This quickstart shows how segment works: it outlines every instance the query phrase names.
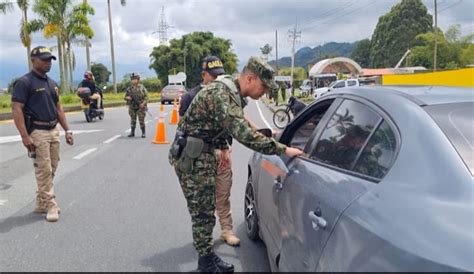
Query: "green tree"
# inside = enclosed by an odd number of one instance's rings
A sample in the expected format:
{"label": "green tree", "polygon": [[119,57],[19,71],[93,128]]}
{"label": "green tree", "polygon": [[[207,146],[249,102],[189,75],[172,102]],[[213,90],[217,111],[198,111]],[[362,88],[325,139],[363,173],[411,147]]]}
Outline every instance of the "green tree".
{"label": "green tree", "polygon": [[100,85],[106,84],[109,80],[111,73],[112,72],[108,71],[107,67],[101,63],[92,63],[91,70],[91,71],[93,74],[96,82]]}
{"label": "green tree", "polygon": [[185,35],[180,39],[174,39],[170,40],[169,45],[162,45],[154,47],[150,55],[150,68],[154,70],[162,83],[168,83],[168,74],[173,71],[184,71],[184,60],[186,63],[187,83],[192,86],[197,85],[201,80],[200,71],[201,73],[201,61],[205,56],[214,55],[222,59],[226,73],[231,74],[237,71],[237,56],[232,52],[231,48],[232,44],[230,40],[216,37],[210,32],[195,32]]}
{"label": "green tree", "polygon": [[391,67],[395,66],[406,50],[412,48],[416,36],[420,34],[425,33],[432,30],[432,16],[428,14],[426,6],[419,0],[403,0],[391,8],[390,12],[380,17],[371,39],[370,62],[370,67]]}
{"label": "green tree", "polygon": [[[304,79],[305,80],[307,77],[307,71],[302,67],[294,67],[294,78],[293,85],[295,88],[300,86]],[[291,67],[284,67],[286,68],[281,68],[279,71],[279,75],[284,76],[291,76]]]}
{"label": "green tree", "polygon": [[[29,0],[17,0],[17,5],[22,12],[22,17],[20,27],[20,39],[23,45],[26,49],[27,55],[27,60],[29,71],[32,67],[30,55],[31,49],[31,36],[28,30],[28,13],[27,13],[29,5]],[[0,13],[6,13],[9,11],[13,10],[13,3],[8,1],[2,1],[0,4]]]}
{"label": "green tree", "polygon": [[71,85],[68,79],[68,72],[70,60],[70,47],[71,39],[80,35],[87,36],[92,35],[92,31],[88,24],[87,13],[93,13],[93,8],[86,4],[73,4],[71,0],[34,0],[33,10],[38,14],[39,18],[28,22],[27,29],[28,33],[39,31],[43,31],[43,35],[47,38],[56,37],[59,62],[60,80],[61,91],[71,91]]}
{"label": "green tree", "polygon": [[6,14],[7,12],[12,10],[13,9],[13,5],[10,1],[6,0],[4,0],[0,2],[0,13]]}
{"label": "green tree", "polygon": [[265,60],[268,60],[268,56],[271,54],[272,48],[268,43],[266,44],[262,47],[260,49]]}
{"label": "green tree", "polygon": [[443,34],[441,31],[424,33],[417,36],[415,40],[415,46],[411,49],[411,53],[408,57],[408,64],[411,66],[423,66],[430,69],[433,69],[433,58],[435,34],[437,38],[437,63],[439,68],[444,69],[454,69],[463,67],[474,62],[474,54],[472,41],[474,36],[473,35],[461,36],[460,27],[459,25],[453,25]]}
{"label": "green tree", "polygon": [[369,66],[370,56],[370,49],[371,43],[370,39],[364,39],[359,41],[358,41],[353,51],[352,50],[351,58],[358,63],[361,67],[366,68]]}

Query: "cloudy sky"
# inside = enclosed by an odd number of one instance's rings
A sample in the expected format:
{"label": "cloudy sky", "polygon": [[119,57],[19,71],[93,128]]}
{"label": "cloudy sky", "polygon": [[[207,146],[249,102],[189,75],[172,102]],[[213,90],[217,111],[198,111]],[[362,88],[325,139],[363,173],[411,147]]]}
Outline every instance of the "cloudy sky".
{"label": "cloudy sky", "polygon": [[[309,46],[314,47],[327,42],[352,42],[370,37],[380,16],[388,12],[399,0],[241,0],[177,0],[173,1],[155,0],[128,0],[126,6],[120,6],[120,0],[112,0],[112,8],[117,74],[117,79],[121,80],[123,75],[131,71],[137,71],[146,76],[154,76],[154,72],[148,69],[150,51],[159,44],[157,31],[160,18],[161,7],[164,6],[167,23],[172,26],[168,31],[168,38],[179,38],[184,34],[196,31],[211,31],[217,36],[232,40],[233,48],[239,59],[241,68],[249,56],[261,54],[259,48],[268,43],[275,48],[275,30],[278,30],[278,57],[289,56],[291,51],[291,45],[288,38],[288,30],[298,23],[297,27],[301,32],[301,38],[297,48]],[[18,35],[21,14],[15,3],[15,9],[6,15],[0,15],[0,87],[5,87],[12,78],[19,76],[27,70],[26,51],[20,43]],[[91,61],[103,63],[111,70],[110,51],[106,0],[88,0],[95,10],[95,15],[90,18],[90,23],[96,34],[92,40]],[[460,24],[463,35],[474,32],[474,0],[438,0],[438,25],[445,31],[449,25]],[[77,60],[77,68],[75,72],[75,79],[81,78],[86,66],[85,49],[80,47],[74,47]],[[55,39],[45,40],[39,32],[33,35],[33,45],[40,45],[52,46],[56,45]],[[434,11],[434,0],[422,0],[432,15]],[[55,79],[59,78],[56,64],[50,74]],[[29,17],[34,18],[35,14],[30,10]]]}

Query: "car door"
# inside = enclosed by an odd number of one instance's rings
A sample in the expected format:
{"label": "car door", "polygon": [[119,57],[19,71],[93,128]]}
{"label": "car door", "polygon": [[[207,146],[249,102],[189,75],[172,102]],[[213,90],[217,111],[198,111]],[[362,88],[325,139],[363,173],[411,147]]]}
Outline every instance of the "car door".
{"label": "car door", "polygon": [[366,177],[360,176],[352,171],[357,160],[375,128],[381,123],[383,118],[369,107],[355,100],[345,99],[329,117],[325,117],[324,121],[316,129],[314,141],[311,145],[309,157],[296,159],[288,165],[288,175],[279,196],[280,223],[282,239],[280,259],[280,271],[315,271],[322,251],[338,219],[346,207],[373,185]]}
{"label": "car door", "polygon": [[[258,176],[257,193],[257,208],[260,228],[269,252],[276,252],[280,250],[281,244],[281,238],[279,206],[279,197],[283,182],[288,172],[288,164],[293,160],[284,155],[266,155],[258,154],[261,169]],[[314,130],[324,114],[332,106],[333,99],[329,99],[317,103],[308,108],[286,127],[280,138],[280,142],[304,150],[312,136],[314,136]],[[288,143],[291,138],[292,142]]]}

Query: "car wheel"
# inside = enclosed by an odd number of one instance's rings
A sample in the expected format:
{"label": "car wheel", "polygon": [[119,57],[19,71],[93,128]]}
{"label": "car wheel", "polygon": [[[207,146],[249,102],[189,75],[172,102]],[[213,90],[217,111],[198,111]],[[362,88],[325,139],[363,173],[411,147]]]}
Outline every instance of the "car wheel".
{"label": "car wheel", "polygon": [[255,205],[255,198],[252,180],[251,175],[249,176],[245,192],[244,210],[246,226],[246,230],[248,238],[252,240],[260,240],[259,233],[258,218]]}

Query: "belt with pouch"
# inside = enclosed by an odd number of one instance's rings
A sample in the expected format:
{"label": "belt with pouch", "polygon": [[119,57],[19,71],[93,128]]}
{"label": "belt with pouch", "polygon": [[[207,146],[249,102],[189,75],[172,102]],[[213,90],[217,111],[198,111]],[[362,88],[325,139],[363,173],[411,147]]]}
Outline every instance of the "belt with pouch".
{"label": "belt with pouch", "polygon": [[58,122],[56,118],[55,120],[46,122],[47,121],[41,121],[33,120],[32,123],[33,128],[38,129],[50,130],[55,128]]}

